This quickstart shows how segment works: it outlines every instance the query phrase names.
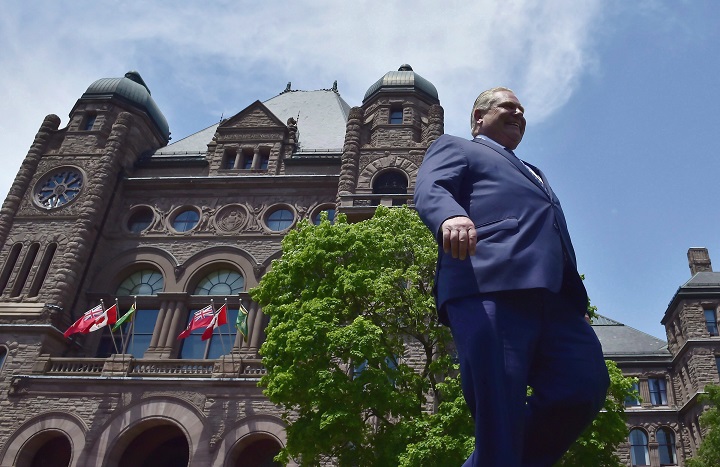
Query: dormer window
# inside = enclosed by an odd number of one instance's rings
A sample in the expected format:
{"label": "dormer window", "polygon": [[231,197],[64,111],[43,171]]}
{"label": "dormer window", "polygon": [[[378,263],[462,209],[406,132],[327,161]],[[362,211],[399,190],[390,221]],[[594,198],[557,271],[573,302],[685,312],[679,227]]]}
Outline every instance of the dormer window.
{"label": "dormer window", "polygon": [[223,169],[234,169],[236,164],[237,154],[237,148],[225,148],[224,152],[223,165],[222,164]]}
{"label": "dormer window", "polygon": [[81,130],[85,131],[89,131],[92,130],[94,125],[97,118],[97,114],[93,113],[89,113],[85,115],[85,117],[81,126]]}
{"label": "dormer window", "polygon": [[392,124],[402,124],[403,122],[403,112],[402,108],[393,108],[390,112],[389,123]]}
{"label": "dormer window", "polygon": [[268,169],[270,154],[270,147],[259,147],[259,154],[258,169],[262,170],[266,170]]}

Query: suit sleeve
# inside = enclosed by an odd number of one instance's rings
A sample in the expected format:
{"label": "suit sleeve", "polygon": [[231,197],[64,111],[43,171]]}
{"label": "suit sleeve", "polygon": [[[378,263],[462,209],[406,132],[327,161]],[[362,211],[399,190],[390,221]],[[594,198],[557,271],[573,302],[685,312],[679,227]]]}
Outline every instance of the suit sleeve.
{"label": "suit sleeve", "polygon": [[444,135],[439,138],[429,147],[423,162],[418,172],[414,196],[415,207],[426,226],[435,234],[437,239],[443,222],[451,217],[468,216],[467,210],[462,206],[463,192],[462,194],[463,179],[468,169],[468,162],[464,150],[455,137]]}

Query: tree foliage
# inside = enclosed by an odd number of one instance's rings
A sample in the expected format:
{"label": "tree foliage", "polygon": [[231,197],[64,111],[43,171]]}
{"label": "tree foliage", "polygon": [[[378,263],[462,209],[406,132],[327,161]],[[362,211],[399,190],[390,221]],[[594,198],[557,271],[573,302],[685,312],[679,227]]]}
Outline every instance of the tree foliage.
{"label": "tree foliage", "polygon": [[720,465],[720,412],[718,408],[720,405],[720,386],[714,385],[709,385],[705,387],[705,393],[701,396],[700,400],[708,404],[709,408],[700,417],[700,425],[707,430],[702,442],[695,457],[686,462],[687,467],[715,467]]}
{"label": "tree foliage", "polygon": [[406,208],[391,209],[379,207],[373,219],[350,225],[341,214],[332,225],[326,218],[317,226],[304,222],[283,239],[283,257],[273,262],[272,268],[251,293],[270,319],[261,353],[268,373],[261,381],[270,400],[283,408],[287,423],[287,444],[282,454],[301,460],[304,465],[314,465],[330,457],[341,465],[383,466],[398,465],[400,455],[408,444],[425,435],[422,430],[434,423],[423,411],[441,400],[445,378],[455,372],[448,347],[451,343],[450,332],[436,321],[431,288],[437,251],[434,240],[413,210]]}
{"label": "tree foliage", "polygon": [[[250,293],[270,318],[261,352],[267,372],[260,382],[268,399],[282,408],[287,426],[287,443],[280,455],[281,460],[296,459],[304,465],[315,465],[330,460],[340,466],[460,466],[474,449],[474,425],[462,395],[457,365],[453,363],[452,339],[448,329],[437,322],[431,289],[438,246],[415,212],[407,208],[379,208],[372,219],[352,225],[340,214],[332,225],[325,217],[318,226],[303,221],[283,239],[283,258],[274,261],[271,269]],[[618,466],[613,453],[615,446],[626,438],[623,400],[632,390],[632,380],[625,378],[610,361],[611,389],[606,408],[559,465]]]}

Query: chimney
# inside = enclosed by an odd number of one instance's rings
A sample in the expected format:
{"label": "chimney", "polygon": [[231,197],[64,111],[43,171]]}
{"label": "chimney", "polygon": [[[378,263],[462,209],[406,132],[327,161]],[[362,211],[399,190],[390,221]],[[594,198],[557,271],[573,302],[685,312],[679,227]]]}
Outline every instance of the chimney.
{"label": "chimney", "polygon": [[687,254],[688,258],[689,266],[692,276],[699,272],[712,272],[711,262],[707,248],[701,247],[694,247],[689,249]]}

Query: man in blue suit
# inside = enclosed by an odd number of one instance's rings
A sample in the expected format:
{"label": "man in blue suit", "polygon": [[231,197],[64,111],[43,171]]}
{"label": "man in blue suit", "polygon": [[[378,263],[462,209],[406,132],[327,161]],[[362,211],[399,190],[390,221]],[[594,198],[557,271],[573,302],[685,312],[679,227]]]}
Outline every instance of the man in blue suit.
{"label": "man in blue suit", "polygon": [[[472,141],[443,134],[428,150],[417,177],[414,203],[423,221],[436,236],[440,247],[434,288],[440,321],[451,327],[460,362],[463,393],[475,421],[475,450],[464,466],[485,467],[551,467],[594,419],[603,404],[610,382],[599,342],[585,318],[588,298],[580,276],[562,208],[542,170],[517,158],[513,152],[523,137],[525,127],[524,108],[510,89],[494,88],[479,94],[471,114]],[[532,387],[532,395],[527,397],[527,386]]]}

